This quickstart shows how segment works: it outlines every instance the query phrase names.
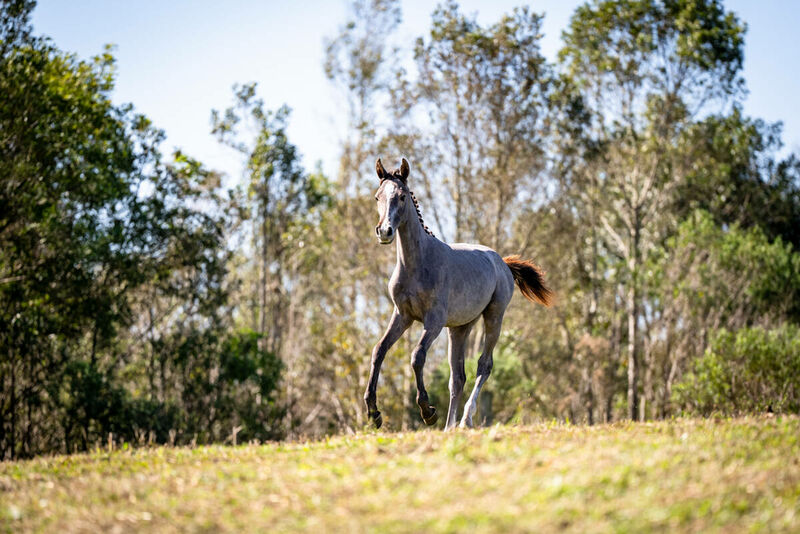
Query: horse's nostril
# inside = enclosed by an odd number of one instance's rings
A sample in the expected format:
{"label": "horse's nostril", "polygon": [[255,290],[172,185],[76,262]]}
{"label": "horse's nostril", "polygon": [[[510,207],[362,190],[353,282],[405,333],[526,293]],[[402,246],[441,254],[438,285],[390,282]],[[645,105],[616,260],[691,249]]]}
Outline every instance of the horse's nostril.
{"label": "horse's nostril", "polygon": [[376,235],[380,236],[379,226],[377,226],[376,225],[375,230]]}
{"label": "horse's nostril", "polygon": [[388,227],[387,230],[387,236],[391,236],[393,234],[393,230],[392,227]]}

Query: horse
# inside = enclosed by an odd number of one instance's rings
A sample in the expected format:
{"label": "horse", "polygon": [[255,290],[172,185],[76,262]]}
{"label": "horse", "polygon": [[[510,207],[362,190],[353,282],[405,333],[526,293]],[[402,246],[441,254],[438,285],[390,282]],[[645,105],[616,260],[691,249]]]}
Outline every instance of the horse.
{"label": "horse", "polygon": [[377,429],[382,425],[382,416],[377,407],[377,384],[381,366],[387,352],[416,320],[424,325],[422,335],[411,356],[411,363],[415,376],[417,391],[416,401],[425,424],[434,425],[438,419],[435,407],[430,405],[423,378],[423,371],[428,350],[443,328],[447,328],[449,337],[448,356],[450,371],[449,389],[450,398],[445,430],[454,429],[457,423],[457,414],[466,380],[464,364],[467,341],[472,328],[482,316],[484,323],[483,349],[477,364],[477,378],[471,394],[464,407],[460,426],[472,428],[479,394],[493,368],[493,350],[498,340],[505,311],[513,295],[515,281],[525,298],[548,307],[551,303],[552,291],[545,285],[544,274],[537,265],[518,256],[502,257],[490,248],[475,244],[448,244],[436,238],[424,224],[417,201],[408,186],[409,164],[403,157],[400,167],[388,173],[378,158],[375,169],[380,181],[375,197],[380,219],[374,231],[380,244],[388,245],[396,240],[397,261],[388,286],[394,309],[386,331],[372,351],[370,375],[364,398],[369,419]]}

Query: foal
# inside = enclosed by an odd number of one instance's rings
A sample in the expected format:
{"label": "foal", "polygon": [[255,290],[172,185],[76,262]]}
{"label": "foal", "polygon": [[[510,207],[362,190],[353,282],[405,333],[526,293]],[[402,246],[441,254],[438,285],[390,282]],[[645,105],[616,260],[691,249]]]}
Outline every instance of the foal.
{"label": "foal", "polygon": [[502,258],[494,251],[481,245],[459,244],[449,245],[435,238],[423,223],[416,200],[407,185],[409,166],[404,158],[399,168],[389,174],[378,158],[375,169],[381,182],[376,194],[380,220],[375,229],[380,244],[391,244],[397,236],[397,262],[388,287],[395,307],[385,334],[372,352],[370,379],[364,398],[369,416],[378,429],[383,422],[377,407],[376,390],[380,368],[386,353],[416,319],[424,325],[422,336],[412,354],[411,363],[415,374],[417,390],[417,401],[422,418],[427,425],[435,424],[439,416],[429,402],[423,379],[423,370],[428,349],[444,327],[449,332],[450,400],[445,429],[454,428],[465,381],[464,360],[468,335],[479,318],[483,316],[485,333],[483,351],[478,361],[476,382],[464,409],[460,425],[471,428],[479,394],[493,367],[492,353],[499,336],[505,310],[512,297],[515,280],[525,297],[546,306],[550,304],[551,292],[544,284],[542,273],[536,265],[517,256]]}

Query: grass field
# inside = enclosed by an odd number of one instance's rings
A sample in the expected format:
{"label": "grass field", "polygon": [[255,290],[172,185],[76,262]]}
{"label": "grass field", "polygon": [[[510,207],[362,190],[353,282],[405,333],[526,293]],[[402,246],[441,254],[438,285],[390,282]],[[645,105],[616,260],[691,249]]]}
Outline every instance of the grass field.
{"label": "grass field", "polygon": [[462,432],[368,433],[313,442],[220,447],[138,449],[0,463],[0,530],[11,532],[252,531],[379,532],[530,532],[567,531],[800,532],[800,417],[784,417],[723,420],[680,420],[647,424],[620,424],[590,427],[555,424],[526,427],[498,427]]}

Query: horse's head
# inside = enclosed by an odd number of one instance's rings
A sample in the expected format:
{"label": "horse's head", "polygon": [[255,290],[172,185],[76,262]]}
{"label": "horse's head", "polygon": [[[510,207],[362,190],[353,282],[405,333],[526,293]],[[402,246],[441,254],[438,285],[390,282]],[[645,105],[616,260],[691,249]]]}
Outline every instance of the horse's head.
{"label": "horse's head", "polygon": [[388,244],[392,243],[399,228],[406,223],[409,211],[406,206],[413,202],[406,182],[409,174],[409,164],[403,157],[400,168],[390,173],[385,170],[379,158],[376,163],[376,171],[380,180],[380,184],[375,196],[379,214],[379,224],[375,227],[375,231],[381,244]]}

